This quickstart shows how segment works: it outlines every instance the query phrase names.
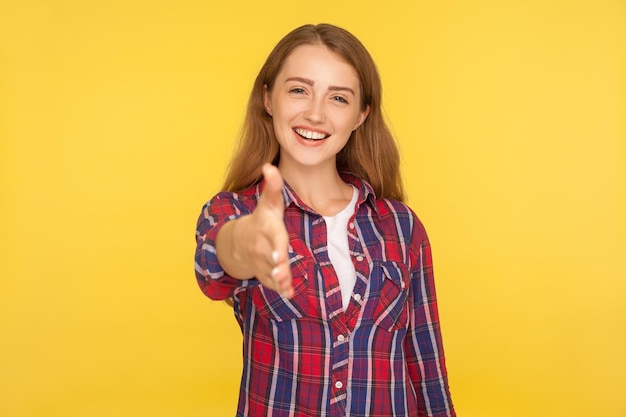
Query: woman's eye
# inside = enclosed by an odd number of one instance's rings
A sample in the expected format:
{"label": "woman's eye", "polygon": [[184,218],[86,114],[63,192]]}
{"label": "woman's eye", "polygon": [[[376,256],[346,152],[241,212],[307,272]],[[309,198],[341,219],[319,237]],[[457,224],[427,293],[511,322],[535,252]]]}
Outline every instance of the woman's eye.
{"label": "woman's eye", "polygon": [[306,91],[302,88],[301,88],[295,87],[297,88],[291,88],[293,89],[289,90],[290,93],[301,94],[302,94]]}
{"label": "woman's eye", "polygon": [[348,102],[344,97],[338,96],[333,96],[333,100],[337,101],[338,102],[347,104]]}

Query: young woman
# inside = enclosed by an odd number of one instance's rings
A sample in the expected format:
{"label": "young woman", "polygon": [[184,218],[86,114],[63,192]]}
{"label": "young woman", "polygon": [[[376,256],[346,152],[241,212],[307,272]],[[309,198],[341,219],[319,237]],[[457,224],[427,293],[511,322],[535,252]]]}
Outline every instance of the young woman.
{"label": "young woman", "polygon": [[204,206],[197,225],[196,275],[202,291],[211,299],[230,299],[243,334],[243,370],[237,416],[455,416],[449,392],[439,325],[429,242],[422,223],[404,203],[397,148],[381,114],[381,85],[375,64],[364,46],[351,33],[330,24],[301,26],[284,37],[272,51],[257,78],[250,97],[241,142],[230,167],[223,190]]}

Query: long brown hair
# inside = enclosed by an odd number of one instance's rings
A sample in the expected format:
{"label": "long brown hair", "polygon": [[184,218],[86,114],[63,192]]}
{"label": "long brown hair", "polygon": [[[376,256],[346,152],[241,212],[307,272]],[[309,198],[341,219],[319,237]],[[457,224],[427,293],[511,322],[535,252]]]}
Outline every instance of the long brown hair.
{"label": "long brown hair", "polygon": [[322,44],[347,61],[356,70],[360,82],[362,102],[360,110],[364,111],[369,106],[369,114],[364,123],[352,133],[346,145],[337,155],[337,169],[341,172],[350,172],[370,183],[378,198],[391,198],[401,201],[405,198],[399,167],[399,155],[395,141],[384,120],[381,107],[382,95],[382,86],[376,66],[370,54],[359,40],[346,30],[329,24],[303,25],[294,30],[281,39],[271,52],[256,79],[249,99],[239,144],[231,161],[223,187],[227,191],[239,192],[259,182],[262,177],[261,168],[264,163],[270,162],[277,166],[280,157],[279,146],[275,136],[271,119],[264,106],[264,91],[265,85],[270,92],[285,60],[293,50],[299,46],[309,44]]}

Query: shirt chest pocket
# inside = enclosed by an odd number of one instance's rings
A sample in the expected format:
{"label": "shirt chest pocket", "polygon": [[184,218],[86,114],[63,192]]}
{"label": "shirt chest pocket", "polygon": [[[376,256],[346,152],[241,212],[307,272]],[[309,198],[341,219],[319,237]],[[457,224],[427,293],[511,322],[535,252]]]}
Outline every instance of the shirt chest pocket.
{"label": "shirt chest pocket", "polygon": [[370,278],[368,299],[366,310],[369,314],[374,324],[390,332],[405,328],[408,322],[409,310],[407,303],[407,299],[409,286],[409,275],[408,268],[403,264],[391,261],[383,261],[379,262],[375,262]]}
{"label": "shirt chest pocket", "polygon": [[294,296],[290,299],[283,297],[276,292],[260,285],[252,289],[252,301],[259,315],[268,319],[280,322],[301,318],[309,315],[311,306],[309,300],[309,280],[313,275],[313,264],[306,260],[302,260],[296,267],[292,267],[292,276],[294,291]]}

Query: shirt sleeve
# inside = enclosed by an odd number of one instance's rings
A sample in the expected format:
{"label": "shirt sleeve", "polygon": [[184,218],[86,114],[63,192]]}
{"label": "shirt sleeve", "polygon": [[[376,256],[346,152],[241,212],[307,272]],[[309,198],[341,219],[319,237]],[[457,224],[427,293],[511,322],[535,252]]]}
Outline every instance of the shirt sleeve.
{"label": "shirt sleeve", "polygon": [[218,260],[215,245],[215,240],[219,231],[227,222],[251,213],[250,209],[238,199],[236,194],[223,192],[217,195],[202,207],[202,211],[198,219],[196,231],[195,272],[197,281],[203,293],[208,297],[215,300],[223,300],[233,296],[238,290],[258,284],[256,279],[241,280],[229,276],[223,269]]}
{"label": "shirt sleeve", "polygon": [[405,341],[405,347],[409,372],[418,397],[418,416],[447,417],[456,417],[450,395],[441,334],[440,329],[434,281],[431,250],[428,238],[422,225],[416,217],[416,223],[413,232],[411,250],[412,265],[411,270],[411,284],[410,293],[412,298],[408,332]]}

